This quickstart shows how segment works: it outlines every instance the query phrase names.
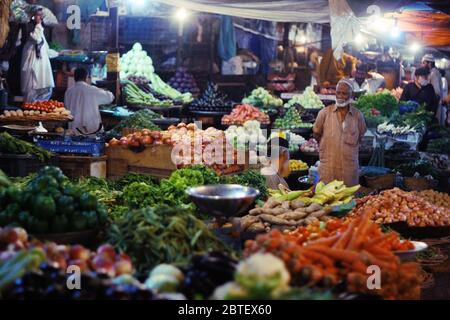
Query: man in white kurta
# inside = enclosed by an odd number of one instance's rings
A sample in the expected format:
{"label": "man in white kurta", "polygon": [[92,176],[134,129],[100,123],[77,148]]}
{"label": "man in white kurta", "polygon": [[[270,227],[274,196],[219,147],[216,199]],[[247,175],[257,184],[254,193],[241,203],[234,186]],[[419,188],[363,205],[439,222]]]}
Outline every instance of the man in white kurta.
{"label": "man in white kurta", "polygon": [[34,30],[29,33],[28,38],[23,49],[21,68],[21,90],[24,97],[24,101],[28,103],[40,100],[47,100],[51,98],[52,90],[55,87],[52,70],[49,57],[49,47],[44,35],[44,28],[42,24],[43,15],[42,13],[42,9],[38,9],[33,17]]}
{"label": "man in white kurta", "polygon": [[75,85],[66,91],[65,98],[65,105],[68,110],[70,110],[74,118],[73,122],[69,123],[69,128],[76,132],[81,131],[81,133],[88,135],[98,132],[101,127],[101,118],[99,110],[99,105],[106,104],[110,104],[114,99],[114,95],[110,92],[90,85],[86,82],[88,73],[84,68],[75,69]]}

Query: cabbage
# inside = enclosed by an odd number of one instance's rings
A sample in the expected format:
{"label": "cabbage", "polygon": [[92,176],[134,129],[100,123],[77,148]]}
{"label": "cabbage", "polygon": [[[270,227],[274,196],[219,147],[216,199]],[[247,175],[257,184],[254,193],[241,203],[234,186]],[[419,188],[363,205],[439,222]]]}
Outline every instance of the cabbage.
{"label": "cabbage", "polygon": [[133,45],[133,49],[132,50],[136,52],[139,52],[143,50],[141,49],[143,49],[141,44],[138,42]]}

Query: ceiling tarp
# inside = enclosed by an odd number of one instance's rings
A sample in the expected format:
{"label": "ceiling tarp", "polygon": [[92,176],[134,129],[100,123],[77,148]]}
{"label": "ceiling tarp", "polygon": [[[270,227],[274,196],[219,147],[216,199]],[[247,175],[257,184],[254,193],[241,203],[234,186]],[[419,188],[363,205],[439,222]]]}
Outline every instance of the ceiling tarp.
{"label": "ceiling tarp", "polygon": [[399,28],[403,31],[407,33],[419,42],[426,46],[435,47],[439,47],[450,46],[450,16],[442,13],[435,12],[435,13],[419,11],[405,11],[401,13],[393,13],[384,15],[387,18],[397,19]]}
{"label": "ceiling tarp", "polygon": [[229,0],[225,1],[213,0],[153,0],[166,4],[184,8],[189,10],[234,16],[246,18],[282,22],[327,23],[330,21],[330,13],[328,4],[328,0],[292,0],[272,1],[250,0],[245,1],[241,0]]}

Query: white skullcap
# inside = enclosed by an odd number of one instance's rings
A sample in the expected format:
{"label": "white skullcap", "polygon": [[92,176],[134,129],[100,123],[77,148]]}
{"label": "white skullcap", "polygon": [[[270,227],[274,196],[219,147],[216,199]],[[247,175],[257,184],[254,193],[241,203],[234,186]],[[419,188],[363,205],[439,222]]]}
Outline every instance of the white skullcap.
{"label": "white skullcap", "polygon": [[336,89],[339,85],[343,84],[347,85],[350,89],[351,93],[350,93],[352,97],[353,91],[354,93],[354,89],[353,82],[351,80],[344,78],[345,79],[341,79],[338,83],[336,87]]}
{"label": "white skullcap", "polygon": [[426,54],[422,59],[422,61],[435,62],[435,58],[434,58],[433,54]]}

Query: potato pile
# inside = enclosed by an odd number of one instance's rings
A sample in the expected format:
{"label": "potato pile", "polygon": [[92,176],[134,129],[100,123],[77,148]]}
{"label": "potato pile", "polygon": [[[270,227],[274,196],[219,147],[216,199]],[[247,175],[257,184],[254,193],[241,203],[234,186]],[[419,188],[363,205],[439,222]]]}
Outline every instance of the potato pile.
{"label": "potato pile", "polygon": [[410,192],[406,192],[396,188],[393,189],[384,191],[376,196],[368,196],[357,201],[357,207],[349,214],[352,216],[358,216],[368,210],[372,211],[372,220],[380,224],[386,224],[398,222],[407,222],[408,226],[419,227],[450,226],[450,209],[437,206]]}
{"label": "potato pile", "polygon": [[327,216],[331,211],[331,209],[326,209],[321,205],[316,203],[310,204],[308,207],[305,203],[298,199],[290,201],[281,201],[272,196],[264,205],[263,207],[257,207],[248,213],[250,214],[239,219],[238,226],[241,232],[262,233],[269,232],[273,229],[278,229],[286,233],[294,230],[300,226],[308,225],[320,221],[327,221],[331,218]]}
{"label": "potato pile", "polygon": [[450,209],[450,195],[446,193],[443,193],[432,190],[426,190],[419,192],[415,192],[414,194],[435,205]]}

